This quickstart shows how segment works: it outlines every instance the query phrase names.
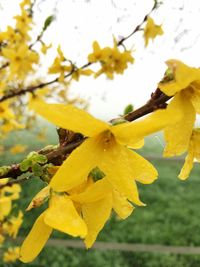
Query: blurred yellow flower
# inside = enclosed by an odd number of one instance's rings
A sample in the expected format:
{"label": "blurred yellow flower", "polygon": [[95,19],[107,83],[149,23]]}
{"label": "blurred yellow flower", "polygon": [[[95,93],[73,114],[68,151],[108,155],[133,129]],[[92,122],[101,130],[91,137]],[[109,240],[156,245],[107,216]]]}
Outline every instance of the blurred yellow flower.
{"label": "blurred yellow flower", "polygon": [[154,21],[151,17],[148,16],[146,25],[144,31],[145,46],[147,46],[149,42],[150,39],[154,39],[159,35],[163,35],[163,33],[162,26],[160,25],[156,25]]}
{"label": "blurred yellow flower", "polygon": [[112,48],[109,47],[101,48],[96,40],[93,44],[93,53],[89,54],[88,57],[88,61],[92,63],[95,62],[99,62],[101,65],[101,69],[96,72],[95,75],[96,78],[100,75],[104,73],[109,79],[113,79],[114,75],[114,73],[123,74],[124,70],[128,67],[128,63],[134,63],[134,59],[131,54],[131,51],[127,50],[122,52],[118,48],[116,40],[114,38],[114,47]]}
{"label": "blurred yellow flower", "polygon": [[21,225],[23,221],[23,214],[20,210],[17,217],[15,217],[13,216],[6,221],[3,225],[3,228],[4,232],[13,238],[16,238],[18,232]]}
{"label": "blurred yellow flower", "polygon": [[48,49],[50,49],[52,46],[52,44],[47,45],[44,43],[42,43],[41,52],[45,55],[47,53]]}
{"label": "blurred yellow flower", "polygon": [[8,249],[5,253],[4,251],[3,257],[3,261],[5,262],[9,262],[7,263],[11,262],[15,262],[18,258],[19,260],[19,247],[15,247],[13,248],[8,248]]}
{"label": "blurred yellow flower", "polygon": [[60,74],[59,81],[60,82],[64,82],[66,72],[68,73],[72,71],[72,66],[68,61],[66,65],[66,58],[65,58],[60,46],[58,46],[57,51],[58,52],[58,56],[55,58],[53,63],[49,68],[48,72],[51,74]]}
{"label": "blurred yellow flower", "polygon": [[3,243],[5,239],[5,238],[0,232],[0,248]]}
{"label": "blurred yellow flower", "polygon": [[14,146],[10,149],[10,152],[13,154],[21,153],[25,151],[27,147],[27,146],[22,145],[18,144]]}
{"label": "blurred yellow flower", "polygon": [[10,78],[13,78],[15,75],[21,79],[23,79],[27,73],[28,73],[33,70],[33,64],[34,64],[38,63],[39,57],[37,53],[30,50],[27,44],[20,44],[20,45],[13,47],[6,47],[2,49],[2,55],[9,60],[10,76]]}

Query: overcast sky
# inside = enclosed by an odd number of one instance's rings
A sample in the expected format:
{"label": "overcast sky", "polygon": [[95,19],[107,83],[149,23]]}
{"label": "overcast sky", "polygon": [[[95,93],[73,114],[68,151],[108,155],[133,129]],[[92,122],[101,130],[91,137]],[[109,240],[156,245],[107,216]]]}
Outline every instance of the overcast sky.
{"label": "overcast sky", "polygon": [[[200,45],[200,12],[200,1],[194,0],[187,1],[177,0],[163,0],[163,4],[152,15],[157,24],[162,24],[165,34],[158,38],[145,49],[141,31],[124,44],[129,48],[134,48],[135,63],[126,70],[123,76],[119,75],[113,80],[108,80],[103,76],[97,79],[90,78],[82,78],[79,83],[73,82],[71,88],[72,95],[78,95],[91,101],[90,112],[97,117],[107,120],[116,116],[121,113],[127,104],[132,103],[137,107],[143,104],[149,97],[152,91],[154,91],[166,68],[164,62],[170,58],[176,58],[194,66],[200,66],[200,55],[199,51]],[[103,47],[111,44],[113,35],[118,38],[128,34],[139,24],[145,15],[152,7],[153,1],[149,0],[122,0],[58,0],[57,2],[53,0],[37,1],[38,3],[35,15],[36,22],[40,28],[45,18],[53,13],[56,5],[56,20],[45,34],[44,39],[47,43],[53,43],[55,49],[60,44],[66,56],[79,65],[86,63],[88,53],[92,51],[92,41],[97,40]],[[0,22],[2,31],[8,23],[12,22],[11,17],[19,12],[19,0],[1,0],[1,4],[3,8],[0,15]],[[51,62],[55,54],[51,53],[47,62]]]}

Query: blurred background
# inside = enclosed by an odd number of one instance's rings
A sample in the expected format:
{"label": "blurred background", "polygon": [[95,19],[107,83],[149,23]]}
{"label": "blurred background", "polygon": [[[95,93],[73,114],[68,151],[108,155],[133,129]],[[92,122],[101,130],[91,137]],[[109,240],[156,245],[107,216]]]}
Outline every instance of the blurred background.
{"label": "blurred background", "polygon": [[[56,232],[52,236],[50,242],[35,261],[26,266],[72,267],[76,266],[115,267],[200,267],[200,253],[189,253],[189,248],[200,247],[200,213],[199,209],[200,197],[199,166],[196,164],[188,181],[182,182],[177,177],[183,163],[183,158],[179,158],[167,160],[162,158],[164,143],[162,133],[146,138],[145,146],[139,152],[153,163],[159,172],[159,178],[153,185],[139,185],[142,199],[148,206],[135,209],[134,214],[124,221],[119,220],[116,216],[113,216],[99,235],[97,240],[98,248],[89,250],[83,248],[73,248],[73,243],[61,242],[65,240],[72,240],[69,236]],[[198,67],[200,60],[200,33],[199,29],[200,15],[200,1],[163,0],[159,8],[153,12],[152,16],[157,24],[162,24],[164,35],[157,38],[145,49],[141,31],[136,34],[125,43],[126,47],[134,50],[135,63],[126,70],[124,74],[116,76],[114,80],[109,80],[102,76],[97,79],[84,77],[78,82],[73,82],[70,87],[70,96],[84,98],[89,104],[89,110],[94,116],[107,121],[123,113],[124,108],[130,103],[136,108],[146,102],[162,77],[166,69],[165,61],[170,58],[179,59],[192,66]],[[87,63],[87,56],[92,50],[92,41],[97,40],[102,47],[113,43],[113,35],[118,38],[128,35],[143,19],[153,5],[153,1],[140,0],[104,0],[100,1],[90,0],[37,0],[36,4],[35,21],[36,19],[38,30],[47,16],[54,14],[57,18],[45,34],[44,38],[46,43],[52,43],[53,47],[52,51],[45,60],[44,64],[48,65],[54,59],[58,44],[60,44],[65,54],[79,65]],[[31,151],[40,149],[49,144],[58,144],[57,135],[55,127],[39,117],[31,131],[21,130],[10,133],[8,137],[0,141],[0,148],[3,152],[0,156],[0,166],[19,162]],[[1,0],[0,19],[1,30],[5,29],[6,25],[12,24],[12,17],[19,12],[19,0]],[[32,198],[42,187],[42,181],[32,180],[23,184],[22,198],[16,203],[24,210]],[[29,231],[40,211],[34,210],[25,215],[19,236],[24,237]],[[151,245],[184,246],[180,253],[171,253],[165,249],[149,251]],[[142,252],[131,251],[133,247],[129,246],[127,252],[120,243],[143,245]],[[22,145],[25,149],[19,153],[12,152],[12,148],[16,143]],[[0,266],[25,266],[21,263],[7,264],[0,262]],[[100,241],[110,244],[110,250],[106,249]]]}

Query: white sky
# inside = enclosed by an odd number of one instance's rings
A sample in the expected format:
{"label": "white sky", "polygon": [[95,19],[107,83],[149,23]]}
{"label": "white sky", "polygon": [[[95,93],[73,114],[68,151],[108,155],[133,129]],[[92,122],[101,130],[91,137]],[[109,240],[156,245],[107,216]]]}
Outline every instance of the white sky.
{"label": "white sky", "polygon": [[[154,12],[152,16],[158,25],[162,23],[165,34],[158,38],[145,49],[141,31],[124,44],[129,48],[134,48],[135,63],[126,70],[124,75],[117,75],[114,80],[108,80],[103,76],[97,79],[90,78],[82,78],[79,83],[73,82],[71,86],[71,91],[73,95],[78,95],[91,101],[90,112],[97,117],[107,120],[116,116],[121,113],[126,105],[130,103],[137,107],[143,104],[149,97],[152,91],[156,89],[157,82],[161,79],[166,67],[164,63],[168,58],[177,58],[192,66],[200,66],[200,55],[199,51],[200,45],[200,1],[196,0],[163,0],[163,4],[159,9]],[[92,41],[97,40],[101,46],[106,46],[112,44],[112,35],[114,34],[117,38],[128,34],[140,23],[144,16],[152,7],[153,1],[149,0],[61,0],[57,2],[57,19],[46,33],[43,39],[48,43],[52,42],[55,48],[60,43],[65,55],[80,66],[87,62],[87,54],[92,51]],[[1,30],[5,29],[5,25],[10,22],[13,15],[19,13],[18,0],[1,0],[1,4],[3,8],[0,12],[0,20]],[[36,13],[36,22],[40,27],[47,16],[51,15],[56,1],[52,0],[37,0],[39,9]],[[48,62],[54,57],[52,53]]]}

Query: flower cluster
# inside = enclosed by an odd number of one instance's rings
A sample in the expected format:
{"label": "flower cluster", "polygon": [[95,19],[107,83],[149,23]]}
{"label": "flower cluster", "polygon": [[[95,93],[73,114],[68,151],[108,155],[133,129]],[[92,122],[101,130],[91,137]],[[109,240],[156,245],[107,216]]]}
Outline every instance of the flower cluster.
{"label": "flower cluster", "polygon": [[[12,203],[19,198],[19,193],[20,195],[21,188],[18,184],[14,184],[11,186],[5,186],[8,180],[7,178],[0,180],[0,185],[5,187],[3,187],[0,191],[0,247],[2,247],[3,246],[5,241],[5,237],[8,236],[14,239],[16,238],[19,229],[22,223],[23,219],[23,214],[20,210],[17,215],[13,215],[13,210]],[[13,248],[9,247],[7,251],[4,252],[3,260],[6,262],[13,262],[17,259],[19,258],[19,248],[17,247]]]}
{"label": "flower cluster", "polygon": [[[81,133],[87,138],[80,146],[71,153],[63,164],[56,172],[50,182],[49,186],[41,191],[33,200],[28,209],[39,206],[49,197],[49,207],[39,217],[36,221],[31,231],[25,240],[21,248],[20,257],[23,262],[28,262],[34,259],[41,250],[49,237],[53,228],[73,236],[78,236],[83,237],[87,248],[91,247],[95,240],[99,232],[109,218],[113,209],[123,220],[133,212],[134,205],[142,206],[146,205],[140,200],[136,182],[147,184],[152,183],[157,177],[157,171],[149,162],[132,150],[139,148],[144,144],[143,139],[145,136],[162,129],[168,125],[176,123],[180,118],[179,113],[173,114],[173,110],[170,108],[166,110],[159,110],[141,121],[116,125],[109,124],[94,118],[86,112],[70,105],[52,104],[48,104],[37,99],[33,99],[30,105],[36,112],[60,127]],[[95,172],[100,174],[94,175]]]}
{"label": "flower cluster", "polygon": [[16,24],[14,28],[8,26],[6,31],[0,33],[0,39],[3,44],[3,47],[1,51],[1,54],[9,65],[9,74],[7,78],[8,80],[12,80],[13,78],[22,79],[31,71],[33,70],[33,65],[38,63],[39,58],[38,54],[34,51],[29,48],[28,42],[30,39],[29,32],[32,28],[32,22],[33,24],[31,13],[30,14],[31,1],[24,0],[20,6],[21,10],[21,14],[14,17]]}
{"label": "flower cluster", "polygon": [[131,51],[127,50],[121,52],[119,48],[115,39],[114,40],[114,47],[112,48],[109,47],[101,48],[96,40],[93,44],[93,53],[89,54],[88,57],[88,61],[92,63],[96,62],[100,62],[101,68],[95,73],[95,77],[97,77],[104,73],[109,79],[113,79],[115,73],[119,74],[123,74],[125,69],[128,67],[128,63],[134,63],[134,59],[131,54]]}

